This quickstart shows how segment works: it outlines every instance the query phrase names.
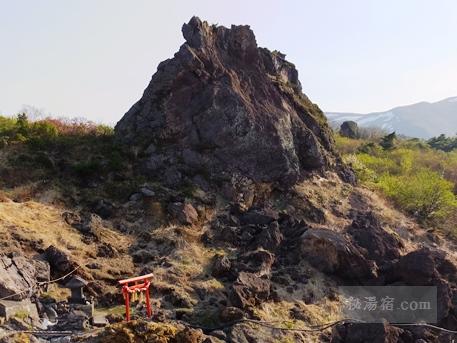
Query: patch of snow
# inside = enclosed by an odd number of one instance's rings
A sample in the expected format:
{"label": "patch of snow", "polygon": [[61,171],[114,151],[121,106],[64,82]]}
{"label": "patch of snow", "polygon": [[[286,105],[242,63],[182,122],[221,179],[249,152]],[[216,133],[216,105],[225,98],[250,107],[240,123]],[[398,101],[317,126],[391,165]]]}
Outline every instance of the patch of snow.
{"label": "patch of snow", "polygon": [[454,98],[450,98],[449,97],[448,102],[454,103],[455,102],[457,102],[457,97],[452,97]]}
{"label": "patch of snow", "polygon": [[350,120],[356,121],[362,117],[361,115],[353,115],[347,114],[349,115],[334,113],[326,113],[327,118],[341,122],[345,121]]}
{"label": "patch of snow", "polygon": [[387,123],[393,120],[395,116],[395,114],[391,111],[387,112],[378,114],[370,115],[366,117],[359,120],[358,121],[359,124],[365,126],[371,125],[373,123],[378,122]]}
{"label": "patch of snow", "polygon": [[340,116],[342,117],[337,117],[336,116],[337,120],[342,121],[348,121],[350,120],[355,121],[359,120],[360,117],[358,116]]}

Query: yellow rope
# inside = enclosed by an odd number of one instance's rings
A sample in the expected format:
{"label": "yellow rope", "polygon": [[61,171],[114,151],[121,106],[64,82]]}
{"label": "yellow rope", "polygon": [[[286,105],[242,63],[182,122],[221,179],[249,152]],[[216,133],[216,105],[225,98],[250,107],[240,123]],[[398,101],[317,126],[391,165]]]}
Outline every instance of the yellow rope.
{"label": "yellow rope", "polygon": [[[53,280],[42,282],[38,282],[37,285],[42,286],[42,285],[54,283],[64,279],[78,270],[81,266],[78,266],[70,272],[63,276],[59,278]],[[34,287],[30,287],[20,292],[6,296],[2,298],[0,298],[0,301],[8,299],[24,293],[33,291]]]}

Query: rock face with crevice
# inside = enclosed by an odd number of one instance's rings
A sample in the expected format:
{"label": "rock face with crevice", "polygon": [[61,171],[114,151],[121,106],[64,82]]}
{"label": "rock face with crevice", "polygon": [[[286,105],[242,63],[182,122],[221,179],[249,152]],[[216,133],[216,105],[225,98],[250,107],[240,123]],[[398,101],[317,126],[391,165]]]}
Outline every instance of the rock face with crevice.
{"label": "rock face with crevice", "polygon": [[308,172],[331,170],[337,170],[345,179],[353,180],[352,173],[344,168],[335,152],[331,131],[321,110],[303,94],[296,69],[280,52],[259,48],[252,30],[247,26],[233,26],[229,28],[211,25],[193,16],[188,24],[183,25],[182,32],[186,41],[172,59],[162,61],[142,97],[125,115],[116,126],[116,134],[119,141],[135,148],[144,159],[148,172],[153,173],[168,169],[167,173],[170,183],[177,183],[185,174],[218,175],[222,173],[238,173],[256,182],[294,182]]}
{"label": "rock face with crevice", "polygon": [[21,300],[30,297],[36,290],[39,281],[44,282],[49,281],[49,266],[44,261],[32,260],[20,255],[7,256],[5,255],[0,255],[0,298],[4,298],[10,300]]}

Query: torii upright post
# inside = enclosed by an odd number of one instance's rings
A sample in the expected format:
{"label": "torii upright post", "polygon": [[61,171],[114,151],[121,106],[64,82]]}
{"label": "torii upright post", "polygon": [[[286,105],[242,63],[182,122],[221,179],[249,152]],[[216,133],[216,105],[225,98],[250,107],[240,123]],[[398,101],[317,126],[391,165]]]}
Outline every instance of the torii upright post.
{"label": "torii upright post", "polygon": [[153,276],[153,274],[148,274],[141,276],[137,277],[128,279],[120,280],[119,283],[122,287],[122,292],[124,297],[126,310],[126,321],[130,321],[130,294],[143,292],[145,293],[147,316],[150,318],[152,314],[150,299],[149,288],[151,283],[150,280]]}

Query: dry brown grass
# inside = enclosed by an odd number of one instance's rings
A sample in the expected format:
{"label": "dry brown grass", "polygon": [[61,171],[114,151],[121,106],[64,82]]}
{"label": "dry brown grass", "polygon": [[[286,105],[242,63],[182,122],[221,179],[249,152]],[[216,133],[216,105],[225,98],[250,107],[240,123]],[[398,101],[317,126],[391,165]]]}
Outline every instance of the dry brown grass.
{"label": "dry brown grass", "polygon": [[[4,247],[2,252],[15,251],[32,256],[36,254],[37,243],[41,249],[46,249],[49,245],[54,245],[69,255],[73,261],[82,266],[84,273],[89,279],[109,281],[110,284],[122,275],[134,272],[135,268],[130,257],[127,253],[128,247],[132,244],[133,238],[119,233],[108,228],[101,228],[100,233],[100,242],[108,243],[121,253],[116,258],[105,258],[97,257],[97,248],[98,242],[93,244],[85,244],[80,233],[65,222],[61,215],[64,210],[51,206],[32,201],[21,203],[9,201],[0,203],[0,244]],[[83,266],[94,261],[100,266],[100,270],[91,270]],[[114,287],[107,287],[107,291],[114,291]],[[54,290],[56,294],[60,291]]]}
{"label": "dry brown grass", "polygon": [[380,218],[384,229],[389,232],[404,239],[405,248],[403,254],[416,249],[420,244],[427,243],[426,230],[419,225],[412,219],[393,207],[389,200],[377,193],[362,186],[353,186],[343,183],[334,175],[329,174],[324,178],[317,177],[305,181],[294,188],[296,192],[304,196],[317,207],[321,208],[325,212],[326,221],[324,225],[312,224],[315,226],[322,226],[337,231],[343,231],[345,227],[351,224],[350,215],[350,211],[358,210],[367,211],[375,211]]}
{"label": "dry brown grass", "polygon": [[186,227],[166,226],[154,230],[153,235],[154,239],[170,239],[176,242],[176,247],[172,253],[168,255],[169,263],[168,267],[154,266],[154,285],[159,289],[166,289],[173,288],[179,293],[197,303],[198,298],[194,291],[196,289],[204,290],[207,294],[211,294],[216,296],[222,296],[222,292],[225,288],[225,285],[210,275],[210,271],[213,257],[221,251],[205,247],[201,242],[201,232],[193,228]]}
{"label": "dry brown grass", "polygon": [[[81,245],[81,238],[79,234],[62,220],[60,211],[53,207],[31,201],[22,203],[11,202],[6,202],[0,203],[0,233],[5,234],[13,232],[16,234],[29,240],[42,241],[45,246],[54,245],[64,249],[70,247],[77,247]],[[93,251],[94,247],[90,246],[82,246],[79,253]]]}
{"label": "dry brown grass", "polygon": [[10,200],[3,191],[0,190],[0,202],[8,202]]}

